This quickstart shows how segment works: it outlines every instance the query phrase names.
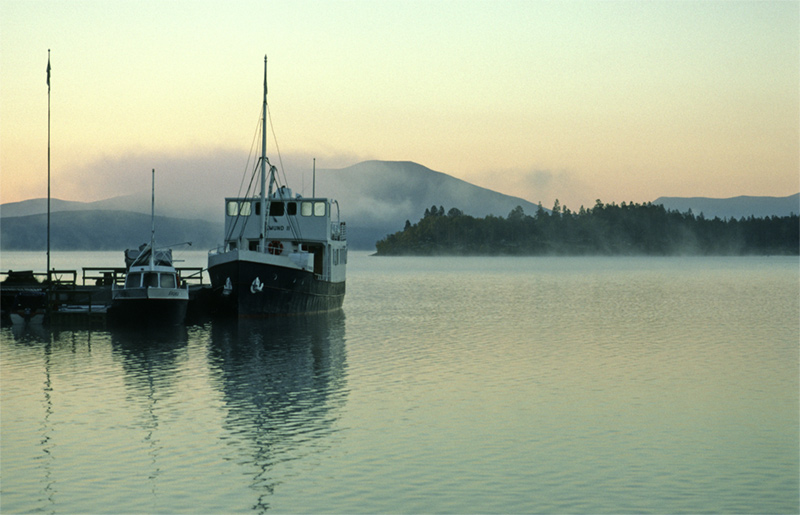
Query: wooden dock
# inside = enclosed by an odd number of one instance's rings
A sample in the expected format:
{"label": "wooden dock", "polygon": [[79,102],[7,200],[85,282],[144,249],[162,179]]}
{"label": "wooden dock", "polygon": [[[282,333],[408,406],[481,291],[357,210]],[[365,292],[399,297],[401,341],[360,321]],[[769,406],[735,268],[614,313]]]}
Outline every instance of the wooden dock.
{"label": "wooden dock", "polygon": [[[49,284],[47,272],[21,271],[0,271],[0,306],[3,322],[9,321],[9,313],[17,296],[22,292],[41,292],[45,294],[49,323],[56,325],[96,325],[105,326],[107,320],[106,315],[111,303],[111,293],[112,285],[124,285],[126,267],[82,267],[79,275],[78,270],[51,270]],[[210,314],[211,287],[203,282],[203,267],[176,267],[181,282],[189,285],[189,306],[186,317],[204,317]]]}

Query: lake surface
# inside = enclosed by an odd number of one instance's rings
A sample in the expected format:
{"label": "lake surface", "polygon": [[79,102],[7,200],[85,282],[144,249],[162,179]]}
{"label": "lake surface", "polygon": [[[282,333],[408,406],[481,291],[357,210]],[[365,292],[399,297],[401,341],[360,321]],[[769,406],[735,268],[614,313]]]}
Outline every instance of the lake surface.
{"label": "lake surface", "polygon": [[[798,378],[800,330],[800,263],[797,258],[379,258],[351,252],[343,312],[323,317],[207,322],[160,333],[77,328],[36,329],[2,328],[0,352],[0,511],[62,513],[178,513],[322,512],[331,513],[797,513],[800,509]],[[119,253],[53,253],[54,267],[120,266]],[[40,254],[3,252],[0,269],[45,268]],[[185,266],[204,266],[205,254],[187,252]]]}

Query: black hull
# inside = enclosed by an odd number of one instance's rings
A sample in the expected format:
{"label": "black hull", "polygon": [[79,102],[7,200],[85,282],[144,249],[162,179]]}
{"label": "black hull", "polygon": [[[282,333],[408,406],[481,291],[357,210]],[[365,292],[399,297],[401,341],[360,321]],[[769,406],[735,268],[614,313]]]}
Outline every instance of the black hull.
{"label": "black hull", "polygon": [[[267,264],[241,260],[236,260],[209,267],[208,271],[215,299],[215,311],[220,314],[243,317],[256,317],[329,312],[342,308],[345,292],[345,282],[332,282],[320,280],[311,272]],[[225,288],[229,278],[231,289]]]}
{"label": "black hull", "polygon": [[160,326],[171,326],[184,324],[188,305],[188,299],[163,299],[141,298],[125,298],[114,300],[107,313],[109,323],[117,325]]}

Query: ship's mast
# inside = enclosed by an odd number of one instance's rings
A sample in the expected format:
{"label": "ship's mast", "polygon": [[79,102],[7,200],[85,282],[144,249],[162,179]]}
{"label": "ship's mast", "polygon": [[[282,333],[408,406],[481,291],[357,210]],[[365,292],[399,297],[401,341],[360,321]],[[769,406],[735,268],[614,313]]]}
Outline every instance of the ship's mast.
{"label": "ship's mast", "polygon": [[262,118],[262,138],[261,169],[261,192],[260,235],[260,248],[263,252],[266,248],[265,234],[266,234],[267,209],[266,200],[267,196],[266,185],[266,165],[267,161],[266,157],[267,111],[267,57],[265,54],[264,61],[264,74],[263,95]]}
{"label": "ship's mast", "polygon": [[149,266],[152,271],[155,264],[155,246],[154,248],[155,241],[155,237],[154,206],[155,202],[154,198],[155,184],[155,171],[156,170],[152,169],[151,192],[151,228],[150,251],[150,255]]}

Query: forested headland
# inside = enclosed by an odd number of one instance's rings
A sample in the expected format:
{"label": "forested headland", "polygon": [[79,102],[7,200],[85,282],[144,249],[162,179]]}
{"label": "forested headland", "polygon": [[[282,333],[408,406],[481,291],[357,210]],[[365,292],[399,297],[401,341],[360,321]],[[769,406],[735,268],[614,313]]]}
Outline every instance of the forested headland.
{"label": "forested headland", "polygon": [[456,207],[446,212],[443,206],[429,208],[417,223],[406,222],[403,230],[387,236],[376,243],[377,255],[723,255],[800,255],[800,220],[797,214],[782,217],[709,219],[700,214],[667,210],[661,205],[646,203],[603,204],[599,199],[594,207],[573,212],[556,201],[551,213],[540,206],[534,216],[526,215],[521,207],[514,208],[506,218],[495,216],[476,218],[465,214]]}

